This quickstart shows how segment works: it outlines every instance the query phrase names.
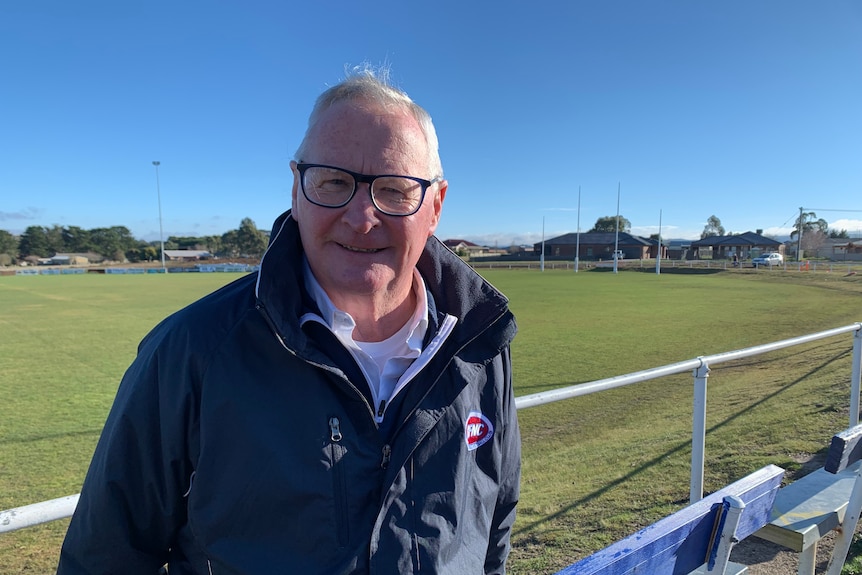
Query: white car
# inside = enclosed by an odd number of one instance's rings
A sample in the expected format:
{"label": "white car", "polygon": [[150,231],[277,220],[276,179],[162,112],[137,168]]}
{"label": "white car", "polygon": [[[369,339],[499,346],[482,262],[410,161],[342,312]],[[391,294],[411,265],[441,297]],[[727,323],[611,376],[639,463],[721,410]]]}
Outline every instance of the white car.
{"label": "white car", "polygon": [[784,260],[783,256],[780,253],[773,252],[769,253],[766,253],[752,259],[752,264],[756,267],[760,265],[768,265],[770,266],[783,264]]}

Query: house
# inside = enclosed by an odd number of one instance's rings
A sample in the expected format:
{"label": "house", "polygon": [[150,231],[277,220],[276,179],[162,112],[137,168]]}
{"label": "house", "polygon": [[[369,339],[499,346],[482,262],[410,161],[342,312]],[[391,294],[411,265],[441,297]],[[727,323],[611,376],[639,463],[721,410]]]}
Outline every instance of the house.
{"label": "house", "polygon": [[488,253],[489,248],[461,239],[448,239],[443,241],[444,245],[445,245],[454,252],[459,255],[470,257]]}
{"label": "house", "polygon": [[[581,234],[569,233],[534,244],[534,254],[541,255],[543,242],[545,257],[554,257],[570,259],[574,259],[577,247],[579,259],[592,260],[611,260],[615,249],[622,251],[625,259],[646,259],[655,258],[658,253],[658,241],[633,235],[623,232],[586,232]],[[666,247],[662,246],[662,257],[666,257]]]}
{"label": "house", "polygon": [[666,247],[666,257],[669,259],[683,260],[687,259],[691,245],[691,240],[683,239],[672,239],[670,240],[665,240],[664,243]]}
{"label": "house", "polygon": [[[806,241],[803,238],[803,256],[806,258],[824,258],[829,260],[842,262],[847,261],[857,262],[862,261],[862,238],[823,238],[822,243],[818,242],[816,246],[811,245],[805,246]],[[785,243],[787,253],[796,255],[798,247],[798,240],[794,239]]]}
{"label": "house", "polygon": [[830,239],[828,248],[831,248],[831,253],[826,256],[835,261],[853,261],[855,262],[862,261],[862,238],[849,238],[847,239]]}
{"label": "house", "polygon": [[50,260],[51,265],[89,265],[90,261],[89,255],[71,253],[67,254],[61,253],[56,253]]}
{"label": "house", "polygon": [[211,258],[211,254],[205,250],[164,250],[165,258],[172,261],[194,261],[203,260]]}
{"label": "house", "polygon": [[747,232],[739,234],[720,236],[712,236],[691,242],[689,253],[691,259],[731,259],[735,254],[740,260],[748,259],[767,252],[777,252],[784,255],[784,245],[778,241],[761,235],[761,229],[756,232]]}

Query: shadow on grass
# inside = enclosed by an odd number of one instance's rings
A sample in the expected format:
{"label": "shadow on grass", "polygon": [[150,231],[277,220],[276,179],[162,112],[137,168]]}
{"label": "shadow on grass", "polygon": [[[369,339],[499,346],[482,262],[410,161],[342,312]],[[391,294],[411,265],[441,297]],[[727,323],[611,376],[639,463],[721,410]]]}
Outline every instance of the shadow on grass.
{"label": "shadow on grass", "polygon": [[[721,273],[725,273],[727,270],[720,268],[687,268],[683,267],[673,268],[663,268],[661,270],[661,274],[688,275],[709,275]],[[641,269],[637,268],[633,268],[626,271],[630,271],[655,274],[655,270],[645,268]]]}
{"label": "shadow on grass", "polygon": [[[661,274],[692,275],[708,275],[727,272],[722,268],[697,268],[679,267],[669,268],[661,267]],[[628,267],[622,265],[618,267],[618,272],[633,272],[655,274],[655,267]],[[612,264],[599,264],[594,267],[584,270],[589,272],[610,273],[614,272]]]}
{"label": "shadow on grass", "polygon": [[96,429],[84,430],[61,433],[57,433],[18,438],[10,438],[0,439],[0,445],[9,445],[33,443],[45,440],[49,440],[87,436],[95,435],[97,436],[101,433],[102,428]]}
{"label": "shadow on grass", "polygon": [[[554,520],[563,516],[580,505],[600,496],[614,488],[630,480],[666,459],[669,455],[675,455],[690,449],[692,443],[686,442],[678,445],[644,463],[625,475],[607,484],[601,488],[573,502],[569,505],[546,517],[513,530],[513,535],[518,536],[527,534],[537,526]],[[707,429],[707,433],[713,432],[731,423],[753,409],[777,397],[781,394],[797,385],[847,354],[847,351],[843,351],[830,358],[825,360],[820,364],[787,385],[766,396],[737,413]],[[828,448],[824,447],[824,451]]]}

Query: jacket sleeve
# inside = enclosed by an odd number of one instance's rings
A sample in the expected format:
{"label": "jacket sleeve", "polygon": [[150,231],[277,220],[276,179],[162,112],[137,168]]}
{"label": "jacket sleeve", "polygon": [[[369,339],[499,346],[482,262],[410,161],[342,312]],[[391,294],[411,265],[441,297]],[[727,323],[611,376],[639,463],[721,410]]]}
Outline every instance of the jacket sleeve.
{"label": "jacket sleeve", "polygon": [[163,350],[183,346],[181,341],[162,346],[167,330],[163,323],[141,343],[137,357],[124,376],[97,446],[60,554],[58,575],[121,573],[128,575],[155,575],[166,562],[173,538],[185,520],[186,509],[183,495],[188,490],[191,472],[189,445],[193,440],[194,414],[189,371],[191,361],[170,361]]}
{"label": "jacket sleeve", "polygon": [[510,549],[510,536],[515,517],[515,510],[519,497],[521,466],[521,447],[520,434],[512,385],[510,350],[508,346],[502,351],[503,371],[503,403],[504,425],[500,431],[502,439],[501,444],[500,479],[496,507],[494,512],[485,564],[485,574],[490,575],[505,575],[505,565]]}

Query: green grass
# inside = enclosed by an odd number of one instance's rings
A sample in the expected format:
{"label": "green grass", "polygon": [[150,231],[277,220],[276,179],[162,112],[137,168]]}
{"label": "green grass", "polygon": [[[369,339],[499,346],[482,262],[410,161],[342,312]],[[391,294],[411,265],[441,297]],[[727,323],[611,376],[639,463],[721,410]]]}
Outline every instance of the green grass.
{"label": "green grass", "polygon": [[[714,274],[544,271],[482,270],[483,275],[509,296],[520,327],[512,352],[517,396],[783,339],[862,321],[862,277],[825,274],[723,272]],[[170,275],[0,277],[0,510],[77,492],[117,386],[142,337],[164,316],[237,277],[232,274],[174,274]],[[691,427],[692,377],[678,375],[520,412],[524,446],[522,500],[516,525],[511,570],[515,574],[548,573],[685,505],[688,495]],[[713,367],[709,381],[706,487],[712,490],[770,462],[797,473],[809,457],[824,449],[831,434],[847,426],[851,339],[848,335]],[[47,573],[53,571],[66,520],[0,536],[0,573]]]}
{"label": "green grass", "polygon": [[848,554],[848,559],[842,569],[842,575],[862,575],[862,538],[857,534],[851,544]]}

